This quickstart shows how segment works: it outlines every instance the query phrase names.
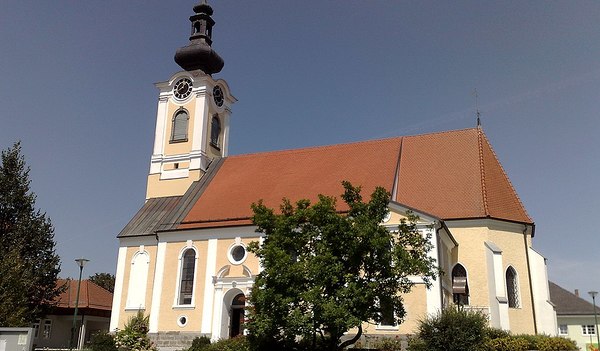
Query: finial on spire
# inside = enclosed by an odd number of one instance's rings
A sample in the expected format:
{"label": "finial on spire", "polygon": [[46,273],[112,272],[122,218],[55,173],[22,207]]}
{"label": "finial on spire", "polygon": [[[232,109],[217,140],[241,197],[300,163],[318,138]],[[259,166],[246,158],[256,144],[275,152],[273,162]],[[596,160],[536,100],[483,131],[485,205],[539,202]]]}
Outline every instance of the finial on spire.
{"label": "finial on spire", "polygon": [[191,71],[200,69],[207,74],[211,74],[220,72],[224,65],[223,59],[211,48],[212,40],[212,28],[215,23],[212,18],[213,10],[208,3],[204,0],[193,7],[195,14],[189,17],[192,24],[191,36],[189,38],[190,42],[187,46],[177,49],[175,56],[175,62],[187,71]]}
{"label": "finial on spire", "polygon": [[476,108],[476,114],[477,120],[476,118],[477,128],[479,128],[481,127],[481,119],[480,121],[481,114],[479,109],[478,98],[478,93],[476,87],[473,92],[474,98],[475,96]]}

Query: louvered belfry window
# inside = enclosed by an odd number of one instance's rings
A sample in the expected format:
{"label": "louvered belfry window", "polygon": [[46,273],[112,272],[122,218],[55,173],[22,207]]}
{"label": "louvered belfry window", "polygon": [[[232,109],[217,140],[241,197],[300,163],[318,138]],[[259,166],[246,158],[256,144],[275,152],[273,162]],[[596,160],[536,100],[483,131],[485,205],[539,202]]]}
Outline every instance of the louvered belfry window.
{"label": "louvered belfry window", "polygon": [[180,286],[179,298],[178,305],[190,305],[192,302],[192,298],[194,281],[195,261],[196,255],[194,249],[189,249],[185,251],[182,257],[181,275]]}
{"label": "louvered belfry window", "polygon": [[513,267],[508,267],[506,274],[506,285],[508,302],[509,308],[520,308],[519,295],[517,277],[517,273]]}
{"label": "louvered belfry window", "polygon": [[182,109],[179,109],[173,118],[171,142],[180,142],[188,140],[188,128],[189,116],[186,110]]}
{"label": "louvered belfry window", "polygon": [[454,267],[452,271],[452,280],[453,300],[455,304],[460,305],[469,305],[469,292],[467,274],[465,267],[457,263]]}
{"label": "louvered belfry window", "polygon": [[211,144],[216,147],[220,147],[219,144],[219,138],[221,131],[221,124],[218,115],[214,115],[211,122]]}

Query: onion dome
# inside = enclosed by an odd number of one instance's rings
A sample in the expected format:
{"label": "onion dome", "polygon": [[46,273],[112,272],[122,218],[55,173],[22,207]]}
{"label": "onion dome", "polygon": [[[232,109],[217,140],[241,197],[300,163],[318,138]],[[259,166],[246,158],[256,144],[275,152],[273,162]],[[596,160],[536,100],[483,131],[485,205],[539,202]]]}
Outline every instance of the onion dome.
{"label": "onion dome", "polygon": [[193,10],[196,13],[189,18],[192,24],[191,36],[189,38],[190,42],[187,46],[179,48],[176,52],[174,59],[177,64],[187,71],[200,70],[207,74],[211,74],[220,72],[224,65],[224,60],[211,48],[212,40],[212,28],[215,23],[211,16],[214,10],[205,2],[194,6]]}

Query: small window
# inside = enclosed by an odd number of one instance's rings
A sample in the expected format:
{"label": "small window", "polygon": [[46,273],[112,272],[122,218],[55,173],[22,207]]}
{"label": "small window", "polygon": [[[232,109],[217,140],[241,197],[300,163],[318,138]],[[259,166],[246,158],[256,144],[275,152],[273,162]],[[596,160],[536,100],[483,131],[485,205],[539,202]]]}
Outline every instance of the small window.
{"label": "small window", "polygon": [[516,270],[511,266],[509,266],[506,272],[506,285],[508,302],[509,308],[520,308],[519,293],[517,275]]}
{"label": "small window", "polygon": [[582,325],[582,334],[585,335],[594,335],[596,334],[596,330],[594,325]]}
{"label": "small window", "polygon": [[388,297],[380,296],[379,298],[381,318],[380,326],[395,326],[396,324],[394,316],[394,307],[392,299]]}
{"label": "small window", "polygon": [[171,138],[171,142],[184,142],[188,140],[188,128],[189,116],[186,110],[180,108],[176,113],[173,118]]}
{"label": "small window", "polygon": [[452,271],[452,279],[453,299],[454,303],[458,305],[469,305],[469,292],[467,274],[466,269],[460,264],[456,264]]}
{"label": "small window", "polygon": [[567,335],[568,333],[568,328],[566,324],[560,324],[558,330],[559,335]]}
{"label": "small window", "polygon": [[221,123],[219,118],[218,115],[214,115],[212,119],[211,126],[211,142],[210,140],[211,145],[220,148],[219,141],[221,130]]}
{"label": "small window", "polygon": [[184,253],[182,257],[180,289],[178,303],[180,305],[188,305],[192,304],[193,287],[194,283],[195,264],[196,254],[194,249],[187,249]]}
{"label": "small window", "polygon": [[177,319],[177,323],[180,327],[184,327],[187,324],[188,320],[186,316],[179,316],[178,321]]}
{"label": "small window", "polygon": [[52,324],[52,320],[46,319],[44,322],[43,330],[43,334],[42,334],[44,339],[49,339],[51,338]]}
{"label": "small window", "polygon": [[39,337],[39,333],[41,321],[40,319],[37,319],[33,325],[33,328],[34,338],[38,338]]}

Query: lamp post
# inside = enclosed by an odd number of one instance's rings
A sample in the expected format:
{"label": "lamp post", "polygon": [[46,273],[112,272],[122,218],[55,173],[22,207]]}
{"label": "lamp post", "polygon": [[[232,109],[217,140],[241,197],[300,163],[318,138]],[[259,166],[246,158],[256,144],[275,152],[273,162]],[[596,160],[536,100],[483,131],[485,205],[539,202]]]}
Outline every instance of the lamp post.
{"label": "lamp post", "polygon": [[593,300],[594,310],[595,330],[597,338],[597,347],[600,347],[600,334],[597,329],[598,324],[597,317],[596,307],[595,298],[598,293],[597,291],[589,291],[588,293],[592,298]]}
{"label": "lamp post", "polygon": [[80,258],[75,260],[75,261],[78,265],[80,269],[79,274],[79,278],[78,282],[76,298],[74,314],[73,319],[73,323],[71,331],[71,336],[69,344],[69,350],[72,350],[73,345],[73,341],[75,332],[77,315],[78,311],[78,305],[79,301],[80,289],[82,274],[83,269],[85,265],[89,260],[84,258]]}

